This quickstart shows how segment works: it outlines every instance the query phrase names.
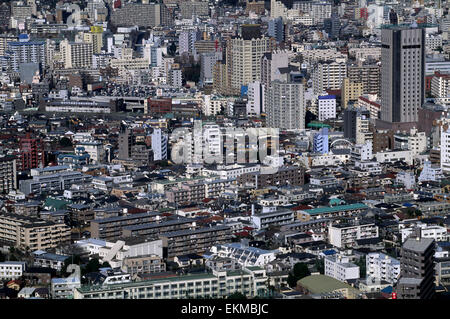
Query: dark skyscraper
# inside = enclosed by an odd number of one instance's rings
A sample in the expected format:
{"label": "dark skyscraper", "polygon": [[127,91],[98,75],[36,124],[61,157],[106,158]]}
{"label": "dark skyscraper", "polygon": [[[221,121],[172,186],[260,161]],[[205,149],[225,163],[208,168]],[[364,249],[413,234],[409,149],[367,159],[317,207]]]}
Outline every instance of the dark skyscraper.
{"label": "dark skyscraper", "polygon": [[424,76],[425,58],[425,29],[421,28],[401,25],[391,25],[384,28],[381,35],[382,44],[381,65],[382,63],[381,80],[381,120],[387,122],[400,122],[405,123],[418,121],[418,109],[422,106],[425,96],[425,80]]}

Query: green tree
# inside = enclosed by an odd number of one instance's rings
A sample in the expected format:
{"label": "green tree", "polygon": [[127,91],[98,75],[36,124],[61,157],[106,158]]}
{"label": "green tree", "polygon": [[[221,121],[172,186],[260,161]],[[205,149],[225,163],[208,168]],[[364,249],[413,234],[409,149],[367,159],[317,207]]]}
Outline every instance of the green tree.
{"label": "green tree", "polygon": [[360,258],[355,264],[359,266],[360,268],[360,278],[366,278],[366,258],[365,256],[361,256]]}
{"label": "green tree", "polygon": [[72,143],[70,139],[66,137],[63,137],[59,142],[60,146],[65,147],[71,147],[72,145]]}
{"label": "green tree", "polygon": [[293,272],[294,276],[299,280],[311,274],[309,270],[307,265],[304,263],[297,263],[294,265]]}
{"label": "green tree", "polygon": [[296,287],[298,280],[310,275],[310,272],[307,265],[304,263],[296,263],[293,268],[293,271],[288,274],[288,278],[287,280],[288,284],[291,288]]}
{"label": "green tree", "polygon": [[324,274],[324,259],[322,259],[318,258],[315,263],[315,265],[320,274]]}

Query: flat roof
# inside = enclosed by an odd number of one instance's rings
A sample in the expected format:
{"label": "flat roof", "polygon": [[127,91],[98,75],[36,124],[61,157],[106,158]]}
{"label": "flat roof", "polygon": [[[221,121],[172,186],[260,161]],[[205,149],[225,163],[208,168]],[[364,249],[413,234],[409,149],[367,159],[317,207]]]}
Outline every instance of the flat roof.
{"label": "flat roof", "polygon": [[341,205],[329,207],[327,206],[310,209],[302,210],[305,212],[309,213],[310,215],[314,215],[324,213],[330,213],[343,211],[361,209],[366,209],[370,208],[366,205],[361,203],[354,203],[356,204]]}

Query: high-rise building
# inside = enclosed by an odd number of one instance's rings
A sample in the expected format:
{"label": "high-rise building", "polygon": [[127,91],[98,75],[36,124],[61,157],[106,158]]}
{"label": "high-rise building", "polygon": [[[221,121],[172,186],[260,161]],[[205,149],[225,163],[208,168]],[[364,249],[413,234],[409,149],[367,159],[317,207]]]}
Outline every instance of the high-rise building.
{"label": "high-rise building", "polygon": [[17,189],[17,185],[16,162],[16,156],[4,156],[0,158],[0,193],[7,193],[11,190]]}
{"label": "high-rise building", "polygon": [[61,54],[63,58],[64,66],[66,69],[73,68],[89,68],[92,66],[93,54],[93,43],[75,42],[70,42],[67,40],[65,40],[60,43]]}
{"label": "high-rise building", "polygon": [[19,35],[19,41],[15,42],[8,42],[7,46],[7,50],[6,54],[11,57],[11,66],[12,70],[17,71],[19,70],[19,65],[22,63],[35,63],[39,64],[42,69],[45,67],[45,61],[46,63],[45,54],[45,41],[30,41],[27,35]]}
{"label": "high-rise building", "polygon": [[351,81],[347,78],[345,78],[342,83],[341,90],[342,102],[342,106],[343,108],[347,108],[349,101],[356,102],[361,95],[363,95],[363,83],[361,82],[355,82]]}
{"label": "high-rise building", "polygon": [[42,140],[39,138],[33,138],[29,133],[25,136],[20,138],[19,142],[20,150],[20,159],[19,168],[22,172],[33,168],[44,167],[45,165],[45,156],[43,144]]}
{"label": "high-rise building", "polygon": [[418,122],[418,111],[423,105],[425,94],[425,79],[424,75],[425,65],[425,28],[400,25],[391,25],[382,29],[381,36],[382,46],[381,63],[382,61],[381,82],[381,120],[389,123],[396,122]]}
{"label": "high-rise building", "polygon": [[260,116],[260,114],[264,112],[265,87],[258,81],[256,81],[248,84],[247,97],[247,116]]}
{"label": "high-rise building", "polygon": [[180,32],[179,37],[179,54],[182,55],[183,53],[187,53],[191,55],[193,54],[195,42],[201,39],[202,33],[201,35],[201,31],[197,30],[184,30]]}
{"label": "high-rise building", "polygon": [[351,82],[362,83],[363,85],[363,94],[375,94],[380,95],[380,66],[376,64],[362,64],[360,65],[349,65],[347,71],[347,76]]}
{"label": "high-rise building", "polygon": [[204,53],[200,54],[200,62],[201,66],[200,71],[200,81],[201,81],[203,85],[208,84],[212,84],[213,82],[213,73],[214,67],[217,62],[222,60],[222,54],[221,50],[216,52],[212,52]]}
{"label": "high-rise building", "polygon": [[401,251],[400,265],[401,271],[400,278],[397,283],[396,290],[398,299],[430,299],[433,297],[435,288],[434,280],[435,274],[434,264],[435,242],[433,238],[426,238],[414,237],[414,234],[404,242]]}
{"label": "high-rise building", "polygon": [[271,19],[269,20],[268,27],[268,33],[269,37],[273,37],[279,43],[284,41],[284,26],[282,17],[276,17],[278,18]]}
{"label": "high-rise building", "polygon": [[270,46],[270,39],[261,35],[260,29],[260,25],[242,25],[242,36],[229,39],[227,42],[227,63],[230,91],[234,95],[239,95],[242,87],[252,82],[260,80],[261,74],[261,58],[264,53],[269,52]]}
{"label": "high-rise building", "polygon": [[347,77],[347,67],[345,59],[338,58],[334,60],[322,61],[318,63],[314,71],[312,76],[313,80],[313,84],[314,94],[319,95],[324,93],[328,89],[335,90],[339,90],[341,87],[343,79]]}
{"label": "high-rise building", "polygon": [[288,129],[305,129],[305,116],[304,87],[302,83],[285,83],[278,81],[273,81],[271,87],[267,89],[266,106],[266,110],[268,118],[268,126],[273,128]]}
{"label": "high-rise building", "polygon": [[440,165],[443,172],[450,172],[450,129],[444,130],[445,129],[441,126],[440,147]]}
{"label": "high-rise building", "polygon": [[288,51],[282,50],[278,50],[280,51],[275,51],[264,54],[261,59],[261,82],[266,88],[270,86],[271,82],[277,80],[282,80],[281,75],[279,71],[280,68],[287,68],[289,65],[289,55]]}
{"label": "high-rise building", "polygon": [[111,24],[117,26],[134,26],[136,25],[140,27],[169,26],[173,24],[173,20],[172,13],[168,9],[165,4],[153,3],[127,3],[127,4],[111,13]]}

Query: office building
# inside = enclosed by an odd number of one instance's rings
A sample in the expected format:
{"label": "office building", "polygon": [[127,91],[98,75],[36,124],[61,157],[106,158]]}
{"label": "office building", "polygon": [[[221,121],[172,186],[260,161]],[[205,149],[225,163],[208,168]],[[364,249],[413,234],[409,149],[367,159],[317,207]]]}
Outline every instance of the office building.
{"label": "office building", "polygon": [[429,299],[433,298],[435,289],[434,279],[435,275],[435,270],[433,257],[435,252],[435,243],[434,239],[428,238],[422,238],[413,236],[405,241],[406,242],[402,245],[400,262],[401,273],[400,277],[395,288],[398,299]]}
{"label": "office building", "polygon": [[424,53],[425,47],[424,43],[425,33],[425,28],[415,28],[408,26],[397,26],[391,25],[384,28],[381,33],[382,48],[381,97],[381,120],[389,123],[396,122],[406,123],[418,121],[418,110],[424,102],[425,92],[425,60]]}

